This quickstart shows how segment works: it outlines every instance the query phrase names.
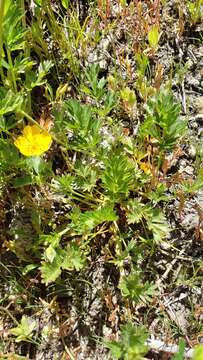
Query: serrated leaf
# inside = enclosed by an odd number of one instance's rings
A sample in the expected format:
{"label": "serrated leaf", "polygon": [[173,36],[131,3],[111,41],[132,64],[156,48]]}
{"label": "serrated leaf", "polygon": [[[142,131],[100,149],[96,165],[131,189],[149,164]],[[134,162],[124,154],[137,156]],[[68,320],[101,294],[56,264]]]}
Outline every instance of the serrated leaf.
{"label": "serrated leaf", "polygon": [[119,341],[112,340],[114,341],[105,341],[104,343],[110,351],[112,358],[118,359],[131,360],[142,360],[148,349],[145,343],[148,337],[147,330],[142,326],[136,326],[130,322],[121,326],[121,333]]}
{"label": "serrated leaf", "polygon": [[105,168],[101,178],[102,184],[106,191],[112,201],[116,201],[120,200],[123,196],[127,196],[133,181],[134,167],[130,163],[127,157],[121,154],[112,154],[105,162]]}
{"label": "serrated leaf", "polygon": [[147,104],[145,108],[146,109],[145,120],[141,126],[138,133],[142,136],[150,136],[158,141],[157,143],[161,149],[171,149],[178,139],[182,137],[186,131],[187,125],[186,121],[180,118],[180,104],[176,103],[172,95],[167,90],[163,89],[158,93],[149,99]]}
{"label": "serrated leaf", "polygon": [[86,256],[84,250],[82,251],[76,242],[70,242],[72,243],[68,244],[66,251],[66,255],[62,264],[62,268],[67,270],[71,270],[76,269],[77,271],[81,270],[84,266],[86,261]]}
{"label": "serrated leaf", "polygon": [[51,244],[45,251],[45,256],[50,263],[52,263],[56,255],[56,252],[53,246]]}
{"label": "serrated leaf", "polygon": [[72,221],[71,227],[75,230],[77,234],[83,234],[91,232],[92,229],[98,225],[102,223],[107,222],[115,221],[117,220],[117,216],[115,212],[112,207],[103,207],[94,211],[87,211],[83,213],[80,213],[77,209],[73,211],[70,217]]}
{"label": "serrated leaf", "polygon": [[144,217],[148,214],[149,210],[148,206],[142,203],[137,199],[132,199],[131,201],[130,199],[127,205],[127,215],[128,223],[130,224],[139,223],[143,217]]}
{"label": "serrated leaf", "polygon": [[169,234],[170,230],[166,219],[163,213],[158,209],[152,209],[150,216],[146,217],[148,228],[151,232],[152,230],[154,240],[157,244],[158,243]]}
{"label": "serrated leaf", "polygon": [[39,237],[39,243],[46,244],[44,245],[50,244],[54,247],[58,247],[61,239],[61,235],[57,233],[54,233],[50,234],[41,234]]}
{"label": "serrated leaf", "polygon": [[60,276],[61,272],[61,266],[62,262],[61,258],[56,256],[53,261],[52,263],[47,262],[43,261],[41,264],[40,268],[39,268],[41,272],[42,282],[46,284],[46,285],[52,282],[53,282]]}
{"label": "serrated leaf", "polygon": [[123,296],[128,298],[137,303],[140,301],[149,302],[151,301],[152,297],[155,293],[156,286],[153,284],[148,282],[148,281],[143,283],[140,272],[134,272],[130,274],[130,275],[122,277],[119,284],[119,288],[122,292]]}

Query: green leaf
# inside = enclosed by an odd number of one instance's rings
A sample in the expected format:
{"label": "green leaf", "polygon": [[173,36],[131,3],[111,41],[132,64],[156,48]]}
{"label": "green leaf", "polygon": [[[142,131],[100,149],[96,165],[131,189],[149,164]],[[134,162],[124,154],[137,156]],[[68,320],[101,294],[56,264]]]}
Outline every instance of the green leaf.
{"label": "green leaf", "polygon": [[50,263],[52,263],[54,259],[57,254],[53,246],[52,245],[48,245],[50,246],[45,250],[45,256]]}
{"label": "green leaf", "polygon": [[150,47],[154,48],[156,49],[158,45],[160,34],[159,35],[159,30],[157,25],[153,25],[150,29],[148,33],[148,39]]}
{"label": "green leaf", "polygon": [[46,82],[46,77],[49,71],[54,65],[50,60],[45,60],[39,64],[37,72],[30,71],[29,73],[27,70],[26,77],[26,81],[25,85],[28,90],[32,90],[35,87],[44,85]]}
{"label": "green leaf", "polygon": [[10,333],[16,337],[15,341],[18,342],[25,341],[29,341],[31,340],[33,331],[36,327],[36,322],[30,318],[24,315],[23,314],[21,321],[17,327],[10,329]]}
{"label": "green leaf", "polygon": [[194,353],[192,359],[193,360],[202,360],[203,358],[203,345],[201,344],[197,345],[194,349]]}
{"label": "green leaf", "polygon": [[86,261],[86,253],[85,251],[80,249],[79,245],[75,242],[70,242],[72,243],[68,244],[66,251],[66,254],[64,260],[62,264],[62,268],[67,270],[71,270],[75,269],[78,271],[82,269],[85,265]]}
{"label": "green leaf", "polygon": [[138,134],[142,137],[149,136],[157,140],[157,145],[162,149],[166,150],[171,149],[174,144],[183,136],[186,130],[187,126],[186,121],[179,117],[180,113],[180,104],[175,103],[173,96],[166,90],[163,89],[153,97],[150,98],[146,106],[145,120],[141,126]]}
{"label": "green leaf", "polygon": [[127,157],[122,154],[118,154],[114,153],[114,154],[110,155],[104,163],[105,167],[104,171],[101,178],[103,187],[106,191],[107,195],[109,196],[110,200],[117,202],[123,197],[127,196],[130,190],[130,188],[133,182],[134,174],[134,168],[129,161]]}
{"label": "green leaf", "polygon": [[15,188],[17,188],[27,186],[33,184],[34,180],[31,175],[25,175],[27,176],[20,177],[13,179],[12,183],[12,187]]}
{"label": "green leaf", "polygon": [[148,227],[149,230],[152,231],[155,243],[158,243],[169,234],[170,230],[166,219],[163,213],[158,209],[152,209],[150,215],[148,215],[146,219]]}
{"label": "green leaf", "polygon": [[196,192],[202,189],[203,187],[203,169],[201,168],[196,178],[193,182],[189,181],[184,181],[182,185],[184,190],[191,194]]}
{"label": "green leaf", "polygon": [[51,282],[53,282],[60,276],[61,272],[61,267],[63,260],[60,255],[58,255],[53,259],[52,263],[47,262],[43,261],[41,264],[40,268],[39,268],[41,272],[42,282],[46,284],[46,285],[50,283]]}
{"label": "green leaf", "polygon": [[4,14],[3,23],[3,41],[8,49],[11,51],[14,51],[23,49],[25,45],[25,36],[28,31],[27,29],[23,28],[22,23],[22,19],[23,15],[21,7],[19,3],[20,2],[12,2],[9,7],[7,6],[6,6]]}
{"label": "green leaf", "polygon": [[124,102],[131,108],[133,108],[136,103],[136,97],[135,92],[128,87],[127,87],[122,90],[121,90],[120,94],[121,92],[121,97]]}
{"label": "green leaf", "polygon": [[22,273],[24,276],[30,272],[31,271],[38,267],[38,265],[34,264],[29,264],[27,265],[23,268]]}
{"label": "green leaf", "polygon": [[118,343],[120,342],[115,341],[111,340],[113,341],[104,341],[104,345],[110,350],[111,357],[114,359],[121,359],[123,353],[122,348],[122,344]]}
{"label": "green leaf", "polygon": [[127,215],[128,223],[130,224],[139,223],[143,217],[147,216],[147,215],[150,211],[149,206],[142,203],[137,199],[132,199],[128,201],[127,208]]}
{"label": "green leaf", "polygon": [[153,284],[148,282],[148,281],[144,283],[141,279],[141,273],[137,271],[138,272],[134,272],[127,276],[123,276],[120,281],[119,286],[119,288],[122,292],[123,296],[128,298],[137,303],[141,301],[148,302],[152,301],[152,297],[155,293],[156,286]]}
{"label": "green leaf", "polygon": [[74,229],[77,234],[85,234],[90,232],[98,225],[102,223],[107,222],[115,221],[117,220],[117,216],[115,212],[112,207],[103,207],[94,211],[87,211],[83,213],[82,213],[77,209],[76,209],[71,213],[70,217],[72,221],[72,222],[70,226]]}
{"label": "green leaf", "polygon": [[171,360],[183,360],[185,359],[185,355],[184,355],[186,344],[184,340],[182,339],[180,339],[179,342],[179,349],[177,353],[173,356]]}
{"label": "green leaf", "polygon": [[0,139],[0,162],[1,166],[0,169],[0,173],[2,172],[6,172],[6,170],[13,168],[11,167],[18,168],[20,161],[19,154],[16,147],[7,140],[7,141],[3,139]]}
{"label": "green leaf", "polygon": [[53,246],[54,247],[58,247],[61,239],[61,235],[57,233],[54,233],[50,234],[41,234],[39,237],[39,243],[41,243],[45,245],[48,245],[49,244]]}
{"label": "green leaf", "polygon": [[103,76],[100,80],[99,77],[100,68],[98,64],[94,64],[90,66],[85,73],[87,81],[89,82],[89,87],[83,86],[82,85],[82,89],[86,94],[91,96],[97,100],[99,100],[103,97],[105,93],[106,80]]}
{"label": "green leaf", "polygon": [[64,103],[65,110],[67,115],[64,117],[62,125],[64,126],[66,130],[71,131],[73,134],[72,140],[69,144],[82,151],[87,150],[92,150],[90,149],[96,150],[96,145],[100,142],[101,136],[100,134],[101,124],[100,120],[96,119],[92,111],[90,106],[80,104],[80,102],[74,99],[70,99]]}
{"label": "green leaf", "polygon": [[1,87],[0,90],[0,116],[13,112],[18,111],[21,109],[24,98],[23,94],[17,93],[19,94],[15,94],[10,90],[6,91],[5,89]]}
{"label": "green leaf", "polygon": [[37,175],[42,175],[40,176],[48,177],[54,174],[52,174],[51,164],[46,162],[39,156],[35,156],[33,157],[29,157],[25,160],[29,168],[34,170]]}
{"label": "green leaf", "polygon": [[148,349],[145,343],[148,337],[148,334],[144,326],[136,326],[129,322],[125,325],[121,325],[121,335],[119,341],[105,341],[104,344],[110,351],[112,358],[118,359],[131,360],[142,360]]}
{"label": "green leaf", "polygon": [[67,10],[69,6],[70,2],[69,0],[61,0],[62,6]]}

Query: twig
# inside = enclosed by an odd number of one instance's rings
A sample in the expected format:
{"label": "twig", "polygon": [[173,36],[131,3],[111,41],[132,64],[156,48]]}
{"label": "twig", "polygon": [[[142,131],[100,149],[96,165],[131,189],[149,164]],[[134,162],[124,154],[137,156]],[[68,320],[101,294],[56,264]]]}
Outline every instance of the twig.
{"label": "twig", "polygon": [[13,321],[16,325],[19,325],[18,321],[17,321],[8,309],[3,307],[4,306],[0,306],[0,312],[4,312],[7,313],[7,314]]}

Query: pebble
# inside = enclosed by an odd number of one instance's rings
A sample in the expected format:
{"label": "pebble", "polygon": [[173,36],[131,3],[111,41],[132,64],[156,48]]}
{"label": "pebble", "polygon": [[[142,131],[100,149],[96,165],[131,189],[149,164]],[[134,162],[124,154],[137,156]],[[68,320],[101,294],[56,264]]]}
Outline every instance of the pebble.
{"label": "pebble", "polygon": [[196,149],[194,145],[190,145],[189,149],[188,150],[188,154],[192,160],[193,159],[196,157]]}

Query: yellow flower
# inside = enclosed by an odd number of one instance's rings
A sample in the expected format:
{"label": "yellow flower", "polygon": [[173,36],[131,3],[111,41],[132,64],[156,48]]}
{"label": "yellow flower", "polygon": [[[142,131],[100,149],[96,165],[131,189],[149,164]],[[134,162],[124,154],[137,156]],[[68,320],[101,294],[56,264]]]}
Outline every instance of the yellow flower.
{"label": "yellow flower", "polygon": [[23,129],[23,133],[16,139],[14,143],[15,145],[23,155],[28,156],[38,156],[48,150],[52,142],[52,138],[48,132],[42,129],[36,125],[28,125]]}

